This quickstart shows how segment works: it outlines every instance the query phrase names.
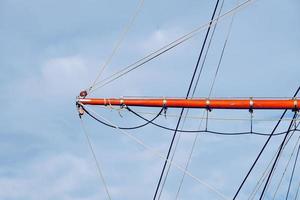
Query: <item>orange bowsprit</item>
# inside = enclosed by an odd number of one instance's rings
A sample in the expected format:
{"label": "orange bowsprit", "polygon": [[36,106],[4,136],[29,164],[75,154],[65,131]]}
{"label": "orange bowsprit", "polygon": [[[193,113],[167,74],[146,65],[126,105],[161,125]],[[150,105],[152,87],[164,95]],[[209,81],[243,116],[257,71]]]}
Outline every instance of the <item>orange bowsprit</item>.
{"label": "orange bowsprit", "polygon": [[296,99],[255,99],[251,98],[247,99],[207,99],[203,98],[193,99],[167,98],[79,98],[78,103],[85,105],[97,105],[128,106],[156,107],[182,108],[195,108],[218,109],[282,109],[299,110],[300,100]]}

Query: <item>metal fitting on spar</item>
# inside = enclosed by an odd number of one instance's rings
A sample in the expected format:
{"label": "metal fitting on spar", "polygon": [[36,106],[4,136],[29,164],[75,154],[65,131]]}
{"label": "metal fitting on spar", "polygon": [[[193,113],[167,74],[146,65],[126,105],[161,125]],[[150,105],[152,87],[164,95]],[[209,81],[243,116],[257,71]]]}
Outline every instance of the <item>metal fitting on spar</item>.
{"label": "metal fitting on spar", "polygon": [[85,98],[88,94],[86,90],[84,90],[80,92],[79,97],[80,98]]}
{"label": "metal fitting on spar", "polygon": [[212,111],[212,110],[210,106],[210,101],[208,97],[205,102],[206,106],[206,110],[210,112]]}
{"label": "metal fitting on spar", "polygon": [[85,98],[88,94],[86,90],[82,90],[79,94],[79,96],[77,96],[76,106],[78,111],[79,117],[82,118],[80,117],[84,114],[84,110],[80,101],[81,100]]}
{"label": "metal fitting on spar", "polygon": [[77,109],[80,119],[81,117],[84,113],[84,110],[81,103],[80,103],[77,99],[76,104]]}
{"label": "metal fitting on spar", "polygon": [[249,112],[252,113],[253,113],[253,105],[254,107],[253,97],[250,97],[249,104]]}
{"label": "metal fitting on spar", "polygon": [[298,100],[295,96],[295,98],[293,98],[294,103],[292,104],[294,104],[294,108],[293,111],[298,112],[299,110]]}

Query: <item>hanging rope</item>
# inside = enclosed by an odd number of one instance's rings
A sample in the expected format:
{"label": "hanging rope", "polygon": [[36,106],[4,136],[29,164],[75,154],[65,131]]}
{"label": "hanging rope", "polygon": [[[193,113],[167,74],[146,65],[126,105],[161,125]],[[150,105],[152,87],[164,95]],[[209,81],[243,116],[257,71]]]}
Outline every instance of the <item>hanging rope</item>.
{"label": "hanging rope", "polygon": [[158,114],[153,118],[145,123],[137,126],[129,127],[119,127],[113,126],[101,120],[93,115],[82,105],[81,106],[85,113],[86,113],[91,117],[102,124],[111,128],[116,128],[125,130],[129,130],[138,129],[143,127],[151,123],[159,117],[164,110],[164,108],[162,108]]}
{"label": "hanging rope", "polygon": [[[247,135],[252,133],[253,135],[270,136],[270,133],[254,132],[246,131],[248,132],[231,132],[233,133],[227,132],[220,132],[209,130],[184,130],[178,129],[177,132],[192,133],[200,133],[204,132],[221,135]],[[145,120],[145,121],[150,123],[148,124],[151,124],[160,128],[170,131],[175,131],[175,129],[163,126],[152,121],[152,122],[131,109],[132,108],[127,107],[128,111],[132,112],[135,115],[141,119]],[[272,134],[275,135],[273,136],[285,134],[288,131],[283,131],[285,132],[280,132]],[[299,131],[298,129],[294,129],[292,130]]]}

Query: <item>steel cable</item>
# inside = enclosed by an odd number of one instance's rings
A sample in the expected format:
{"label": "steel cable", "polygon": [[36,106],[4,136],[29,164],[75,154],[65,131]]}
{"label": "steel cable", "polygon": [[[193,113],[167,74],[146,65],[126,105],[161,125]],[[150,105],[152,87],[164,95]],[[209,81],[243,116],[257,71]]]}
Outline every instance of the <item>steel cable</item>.
{"label": "steel cable", "polygon": [[[268,137],[268,138],[264,144],[262,148],[257,156],[254,161],[242,182],[239,186],[233,198],[233,200],[235,200],[239,193],[249,176],[255,166],[257,162],[261,156],[265,149],[275,132],[281,122],[281,120],[285,115],[287,111],[286,109],[282,114],[279,120],[273,129],[271,133]],[[293,96],[295,98],[300,90],[300,85]]]}
{"label": "steel cable", "polygon": [[[285,136],[281,144],[280,143],[280,147],[275,159],[275,160],[273,164],[270,172],[267,179],[262,192],[259,199],[260,200],[262,199],[265,193],[266,189],[266,188],[268,185],[270,181],[271,177],[272,173],[273,175],[274,169],[278,161],[280,155],[284,146],[284,144],[291,130],[292,124],[293,126],[294,121],[291,121],[289,127],[288,126],[288,131]],[[295,119],[297,114],[295,111],[293,118],[294,119]]]}
{"label": "steel cable", "polygon": [[223,20],[224,18],[236,13],[237,12],[243,8],[249,5],[250,5],[250,3],[256,1],[254,0],[247,0],[242,3],[226,12],[219,17],[212,20],[201,26],[196,28],[190,32],[182,36],[153,52],[135,62],[131,64],[119,71],[106,78],[104,78],[101,82],[97,82],[94,86],[98,85],[99,86],[95,87],[89,91],[91,93],[96,90],[105,86],[115,80],[125,75],[135,69],[141,66],[157,57],[162,54],[170,50],[193,37],[201,31],[212,26],[218,21]]}

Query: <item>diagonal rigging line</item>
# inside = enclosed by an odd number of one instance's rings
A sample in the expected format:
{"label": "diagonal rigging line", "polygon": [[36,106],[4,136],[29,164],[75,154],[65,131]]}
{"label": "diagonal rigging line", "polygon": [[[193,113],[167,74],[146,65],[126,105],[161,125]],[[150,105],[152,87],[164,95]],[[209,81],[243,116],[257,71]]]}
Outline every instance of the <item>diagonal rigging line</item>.
{"label": "diagonal rigging line", "polygon": [[299,155],[300,145],[298,145],[298,148],[295,160],[293,167],[292,174],[290,178],[289,183],[288,190],[286,196],[286,200],[288,199],[290,191],[290,189],[293,179],[295,170],[297,163],[298,157]]}
{"label": "diagonal rigging line", "polygon": [[[285,142],[289,134],[289,132],[287,132],[281,144],[278,152],[276,156],[275,160],[273,164],[270,172],[267,179],[262,192],[259,199],[260,200],[262,199],[265,193],[267,187],[270,181],[270,180],[272,173],[273,175],[274,169],[278,161],[279,157],[280,156]],[[292,120],[289,125],[288,130],[291,130],[292,124],[293,126],[294,121]],[[293,118],[294,120],[297,114],[295,111]]]}
{"label": "diagonal rigging line", "polygon": [[[279,148],[278,148],[272,159],[271,159],[266,168],[262,174],[260,178],[257,182],[257,183],[253,189],[250,195],[249,196],[248,200],[253,200],[255,197],[260,188],[264,182],[266,178],[267,172],[268,172],[270,167],[274,160],[279,150]],[[285,147],[288,143],[294,134],[295,132],[294,130],[287,140],[284,145],[284,149]],[[275,193],[273,197],[273,199],[274,199],[278,189],[279,189],[280,182],[282,181],[283,176],[282,176]],[[300,123],[299,122],[297,126],[299,126]],[[300,138],[300,137],[298,137],[298,141]]]}
{"label": "diagonal rigging line", "polygon": [[110,63],[112,59],[116,53],[117,51],[120,47],[125,37],[132,26],[135,20],[142,8],[144,1],[145,0],[140,0],[138,6],[129,22],[128,23],[124,28],[124,29],[121,34],[120,37],[117,42],[113,49],[113,50],[101,68],[95,80],[88,90],[89,91],[93,90],[92,89],[95,85],[104,71],[105,69]]}
{"label": "diagonal rigging line", "polygon": [[[278,148],[277,152],[275,153],[273,158],[269,164],[270,165],[277,156],[279,154],[278,158],[277,163],[274,164],[274,167],[271,168],[268,175],[265,176],[264,179],[259,187],[260,188],[267,177],[268,176],[270,175],[270,180],[266,182],[267,185],[265,191],[266,194],[270,186],[270,183],[273,177],[274,177],[275,171],[278,165],[283,153],[282,153],[284,151],[285,147],[293,135],[294,135],[295,131],[296,130],[288,129],[286,133],[287,134],[289,134],[286,138]],[[276,194],[280,186],[282,180],[288,167],[292,157],[293,156],[300,138],[299,136],[298,139],[294,147],[292,154],[291,154],[288,162],[283,173],[280,181],[273,196],[273,199],[275,199]],[[299,122],[297,125],[298,114],[298,110],[293,110],[295,111],[295,115],[293,117],[290,122],[292,127],[294,123],[294,126],[297,128],[300,124]],[[282,151],[281,154],[279,151],[281,150]],[[263,193],[262,196],[263,198]],[[269,166],[268,167],[269,169]]]}
{"label": "diagonal rigging line", "polygon": [[[289,167],[290,162],[298,144],[300,138],[299,136],[297,141],[298,142],[296,142],[292,152],[290,155],[290,157],[285,167],[284,171],[281,176],[280,180],[277,186],[274,194],[272,199],[274,200],[281,184],[288,167]],[[268,174],[267,171],[267,169],[272,166],[271,165],[275,159],[280,150],[281,146],[279,146],[278,149],[274,155],[267,168],[264,174],[265,177],[264,177],[256,191],[252,198],[252,199],[255,197],[259,190],[260,189],[270,173],[272,169],[268,170]],[[270,180],[274,177],[275,171],[278,165],[279,161],[282,156],[282,154],[281,152],[278,158],[278,162],[275,164],[273,172],[270,177]],[[286,141],[282,148],[282,152],[285,148],[285,147],[295,132],[290,130],[289,132],[291,133],[288,139],[286,139]],[[270,184],[267,184],[267,186],[265,192],[266,193],[270,186]],[[299,126],[299,124],[295,126]]]}
{"label": "diagonal rigging line", "polygon": [[[238,188],[233,198],[233,200],[235,200],[242,188],[249,176],[255,166],[265,149],[275,132],[281,122],[281,121],[287,112],[287,110],[285,110],[282,114],[280,118],[275,126],[272,131],[270,135],[263,146],[258,155],[255,159],[255,160],[250,168],[242,182]],[[300,86],[299,86],[293,97],[295,98],[300,90]]]}
{"label": "diagonal rigging line", "polygon": [[96,165],[99,176],[105,188],[105,191],[108,199],[111,200],[111,196],[109,192],[108,186],[106,182],[101,169],[100,164],[97,158],[94,150],[89,136],[85,128],[82,118],[80,118],[80,122],[81,122],[82,129],[84,133],[89,147],[94,160]]}
{"label": "diagonal rigging line", "polygon": [[[223,57],[228,40],[231,32],[232,26],[234,19],[235,15],[233,15],[231,19],[229,27],[224,44],[222,50],[221,55],[219,59],[218,65],[216,71],[214,75],[213,81],[211,86],[210,89],[208,97],[209,98],[211,97],[212,91],[214,87],[217,76],[220,68]],[[191,161],[192,157],[192,155],[194,151],[199,134],[197,134],[194,139],[191,149],[191,150],[189,154],[188,159],[186,163],[185,169],[187,170]],[[183,174],[181,179],[180,182],[178,189],[177,188],[176,199],[180,198],[179,197],[179,194],[181,190],[185,176],[185,174]],[[201,119],[199,127],[201,127],[202,126],[203,118]],[[200,73],[197,81],[198,82],[200,75]],[[196,86],[195,89],[196,91]],[[203,114],[204,116],[204,111]]]}
{"label": "diagonal rigging line", "polygon": [[298,195],[300,190],[300,180],[299,182],[296,193],[294,200],[297,200],[298,199]]}
{"label": "diagonal rigging line", "polygon": [[[202,73],[207,56],[210,48],[215,31],[218,24],[218,19],[215,24],[213,26],[213,30],[211,35],[207,46],[206,51],[202,60],[201,66],[199,71],[197,79],[192,92],[191,98],[193,98],[195,93],[195,91],[198,85],[199,79]],[[165,184],[171,167],[170,163],[163,181],[161,189],[159,194],[159,198],[157,199],[160,199]],[[171,157],[171,161],[173,160],[176,153],[179,142],[181,138],[181,133],[179,133],[178,136],[177,141],[176,141],[172,156]],[[183,122],[181,126],[183,130],[187,117],[189,113],[189,109],[188,108],[185,114]],[[224,4],[224,0],[222,0],[222,2],[216,18],[217,19],[220,17],[222,9]],[[177,199],[178,192],[177,191],[176,198]]]}
{"label": "diagonal rigging line", "polygon": [[[219,3],[220,0],[217,0],[214,8],[212,16],[211,15],[210,25],[207,29],[207,31],[198,57],[197,62],[194,69],[191,80],[190,81],[187,93],[186,94],[186,100],[189,96],[192,88],[192,86],[194,82],[195,76],[198,70],[199,64],[203,54],[207,39],[211,29],[211,24],[214,19]],[[177,122],[175,130],[171,140],[171,142],[168,149],[166,158],[167,158],[164,163],[159,179],[153,198],[153,200],[155,200],[159,190],[161,182],[165,172],[166,166],[168,162],[170,154],[171,153],[175,138],[176,138],[177,132],[178,129],[184,112],[184,108],[182,108],[180,114],[179,118]]]}
{"label": "diagonal rigging line", "polygon": [[[112,126],[116,127],[121,133],[125,135],[136,143],[140,145],[144,148],[152,152],[152,154],[156,156],[165,161],[166,160],[168,161],[166,157],[162,155],[162,154],[143,142],[143,141],[126,131],[118,128],[119,127],[107,119],[102,116],[98,114],[96,115],[98,116],[107,123],[108,123]],[[229,198],[227,197],[219,191],[213,186],[207,183],[194,175],[190,172],[185,170],[183,167],[178,164],[174,162],[171,162],[173,166],[177,168],[179,170],[186,173],[187,175],[197,182],[203,186],[207,188],[213,192],[217,195],[222,199],[227,200],[229,200]]]}
{"label": "diagonal rigging line", "polygon": [[201,31],[212,26],[218,21],[220,21],[227,17],[232,15],[245,7],[246,7],[251,4],[250,3],[256,1],[254,0],[247,0],[242,3],[226,12],[219,17],[212,20],[203,25],[180,37],[164,46],[153,52],[133,63],[124,68],[99,82],[95,83],[94,88],[89,91],[90,93],[100,88],[101,88],[115,80],[125,75],[135,69],[142,66],[146,63],[157,57],[162,54],[172,49],[182,43],[190,39],[196,35]]}
{"label": "diagonal rigging line", "polygon": [[[282,174],[279,182],[277,186],[273,196],[273,200],[274,200],[278,191],[280,187],[284,177],[290,164],[292,158],[295,152],[297,146],[299,145],[300,138],[298,135],[298,138],[293,149],[291,154],[290,155],[289,159],[287,163],[283,173]],[[299,124],[298,122],[298,124],[297,127]],[[275,156],[277,153],[276,151],[276,153]],[[291,135],[292,137],[292,134]]]}

